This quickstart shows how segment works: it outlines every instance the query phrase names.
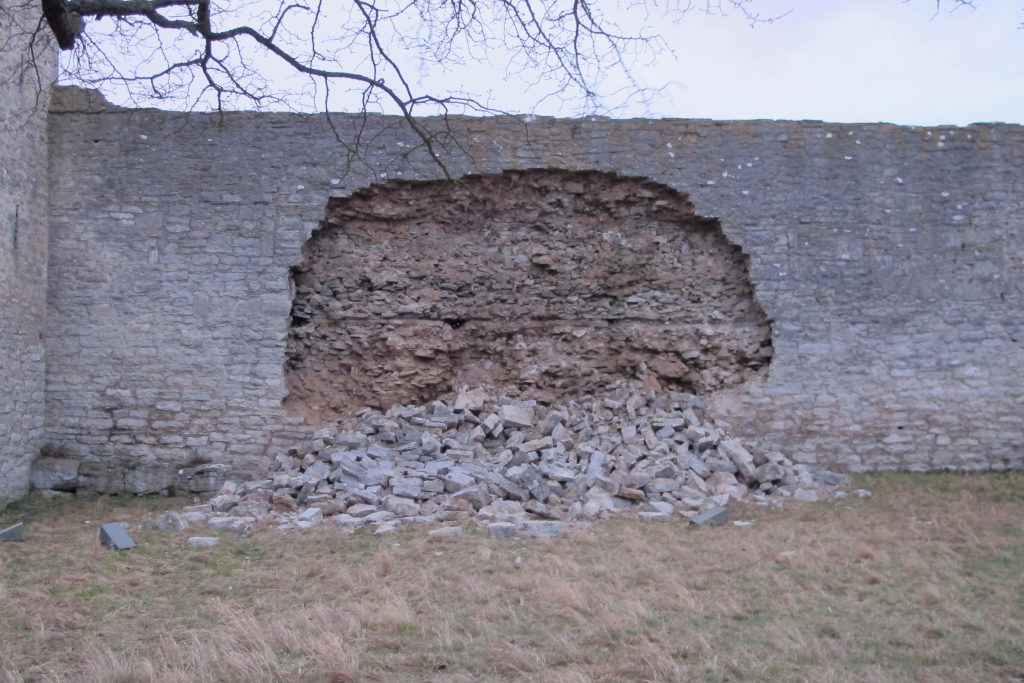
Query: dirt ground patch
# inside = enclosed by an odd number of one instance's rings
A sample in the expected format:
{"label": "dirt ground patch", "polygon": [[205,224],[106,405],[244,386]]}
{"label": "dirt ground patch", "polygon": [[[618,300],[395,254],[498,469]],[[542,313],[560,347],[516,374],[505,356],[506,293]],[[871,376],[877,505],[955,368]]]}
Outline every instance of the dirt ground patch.
{"label": "dirt ground patch", "polygon": [[1024,671],[1024,472],[983,475],[877,475],[858,478],[856,484],[874,491],[872,499],[789,505],[783,510],[737,507],[732,517],[754,521],[747,527],[702,528],[612,520],[554,541],[493,541],[474,531],[453,542],[428,542],[423,527],[383,537],[324,528],[284,534],[266,529],[249,538],[226,535],[215,549],[186,548],[187,532],[131,531],[139,546],[123,554],[103,549],[96,540],[98,522],[118,520],[136,523],[159,510],[182,505],[183,499],[30,500],[0,515],[0,526],[26,521],[26,541],[0,544],[0,680],[9,681],[536,681],[1022,681]]}

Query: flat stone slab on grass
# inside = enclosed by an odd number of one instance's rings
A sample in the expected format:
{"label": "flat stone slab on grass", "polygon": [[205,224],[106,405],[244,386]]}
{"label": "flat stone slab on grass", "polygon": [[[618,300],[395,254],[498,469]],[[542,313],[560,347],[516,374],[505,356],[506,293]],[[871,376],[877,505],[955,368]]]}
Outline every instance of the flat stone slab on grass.
{"label": "flat stone slab on grass", "polygon": [[24,540],[24,524],[19,522],[0,531],[0,542],[11,541],[20,541]]}
{"label": "flat stone slab on grass", "polygon": [[535,537],[556,537],[562,535],[569,529],[569,525],[565,522],[548,520],[527,521],[524,526],[525,532],[529,535]]}
{"label": "flat stone slab on grass", "polygon": [[101,525],[99,532],[99,538],[102,546],[117,550],[126,550],[135,547],[135,543],[126,532],[122,524],[118,523],[105,523]]}
{"label": "flat stone slab on grass", "polygon": [[717,526],[724,525],[728,519],[728,510],[724,507],[717,506],[708,509],[698,514],[690,520],[690,524],[698,525]]}
{"label": "flat stone slab on grass", "polygon": [[205,537],[197,536],[195,537],[191,537],[186,541],[188,547],[212,547],[219,544],[219,538],[215,537]]}

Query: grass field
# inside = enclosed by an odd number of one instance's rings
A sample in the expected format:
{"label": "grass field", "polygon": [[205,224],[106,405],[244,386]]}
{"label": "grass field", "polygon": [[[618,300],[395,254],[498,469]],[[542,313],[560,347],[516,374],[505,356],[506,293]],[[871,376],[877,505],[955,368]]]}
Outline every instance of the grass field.
{"label": "grass field", "polygon": [[[249,539],[226,534],[215,549],[189,549],[184,541],[192,532],[139,531],[135,524],[163,509],[187,504],[186,500],[114,498],[54,502],[31,499],[0,514],[0,526],[26,521],[26,541],[0,544],[0,681],[508,681],[1024,681],[1024,472],[983,475],[873,475],[856,480],[875,494],[871,499],[788,505],[783,510],[737,507],[732,516],[755,522],[749,527],[694,528],[613,520],[553,541],[492,541],[471,530],[455,542],[428,542],[423,528],[381,537],[361,533],[347,537],[327,526],[306,532],[261,531]],[[97,525],[105,521],[128,521],[139,547],[120,553],[99,547]]]}

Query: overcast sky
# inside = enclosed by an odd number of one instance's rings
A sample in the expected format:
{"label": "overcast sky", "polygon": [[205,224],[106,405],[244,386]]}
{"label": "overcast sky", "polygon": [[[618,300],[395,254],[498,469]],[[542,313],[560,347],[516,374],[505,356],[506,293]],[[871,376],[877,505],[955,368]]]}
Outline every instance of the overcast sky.
{"label": "overcast sky", "polygon": [[936,14],[934,2],[886,0],[789,0],[762,4],[791,12],[778,22],[750,29],[737,17],[719,18],[691,15],[670,33],[680,55],[676,63],[659,65],[647,78],[673,76],[679,84],[655,113],[683,117],[817,119],[850,122],[883,121],[907,124],[963,124],[980,121],[1024,122],[1024,4],[1013,0],[978,0],[976,9],[965,8]]}
{"label": "overcast sky", "polygon": [[[765,15],[789,13],[776,22],[751,27],[737,14],[717,18],[693,12],[663,30],[676,55],[666,55],[655,64],[637,69],[637,75],[648,86],[673,83],[648,109],[634,108],[618,114],[721,119],[815,119],[846,122],[887,122],[928,125],[999,121],[1024,123],[1024,3],[1013,0],[977,0],[976,7],[938,13],[932,0],[758,0],[757,9]],[[515,105],[499,96],[497,104]]]}
{"label": "overcast sky", "polygon": [[[944,0],[938,12],[934,0],[754,0],[750,6],[763,16],[785,15],[777,21],[752,26],[734,9],[725,16],[710,16],[693,10],[680,18],[674,8],[659,16],[657,6],[686,4],[687,0],[636,0],[631,9],[613,15],[613,1],[594,0],[627,34],[653,25],[670,45],[652,64],[635,66],[634,74],[643,85],[664,89],[648,104],[617,109],[614,115],[722,119],[813,119],[841,122],[888,122],[919,125],[966,124],[976,122],[1024,122],[1024,0],[975,0],[975,8],[965,7],[949,12],[956,0]],[[403,58],[406,75],[430,93],[470,92],[499,110],[562,116],[578,114],[581,103],[549,99],[536,106],[544,87],[526,92],[524,84],[502,72],[502,55],[491,55],[498,68],[489,70],[476,58],[466,65],[431,63],[415,52]],[[332,86],[331,110],[351,110],[360,107],[360,98],[341,93]],[[285,86],[304,81],[274,57],[269,69]],[[262,2],[277,8],[277,0],[261,0],[241,6],[245,12]],[[109,84],[104,88],[114,102],[126,103]],[[325,5],[341,13],[346,5]]]}

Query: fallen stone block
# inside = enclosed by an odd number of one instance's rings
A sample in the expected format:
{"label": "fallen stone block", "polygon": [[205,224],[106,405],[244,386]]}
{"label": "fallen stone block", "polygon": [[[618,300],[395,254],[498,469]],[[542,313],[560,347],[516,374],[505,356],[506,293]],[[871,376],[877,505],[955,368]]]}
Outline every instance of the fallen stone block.
{"label": "fallen stone block", "polygon": [[297,523],[303,523],[308,524],[311,526],[316,526],[322,523],[324,518],[322,511],[318,508],[308,508],[297,515]]}
{"label": "fallen stone block", "polygon": [[569,525],[565,522],[549,520],[533,520],[527,522],[524,526],[525,533],[533,537],[555,537],[564,534],[569,529]]}
{"label": "fallen stone block", "polygon": [[399,517],[407,517],[419,514],[420,509],[420,505],[411,499],[395,495],[390,495],[384,498],[382,505],[385,511],[391,512]]}
{"label": "fallen stone block", "polygon": [[219,544],[219,538],[215,537],[208,537],[197,536],[188,538],[186,543],[188,547],[212,547]]}
{"label": "fallen stone block", "polygon": [[669,522],[671,519],[671,514],[662,512],[641,512],[637,514],[639,520],[647,522]]}
{"label": "fallen stone block", "polygon": [[125,550],[133,548],[136,544],[129,536],[121,523],[105,523],[100,525],[99,536],[100,543],[105,547],[117,550]]}
{"label": "fallen stone block", "polygon": [[701,512],[691,518],[690,523],[694,525],[720,526],[725,524],[728,519],[728,513],[727,508],[719,506],[715,506]]}
{"label": "fallen stone block", "polygon": [[188,528],[189,523],[186,519],[183,514],[173,511],[167,511],[154,525],[155,528],[163,531],[179,531]]}
{"label": "fallen stone block", "polygon": [[499,410],[499,415],[501,420],[505,427],[522,428],[532,427],[535,423],[535,415],[534,410],[531,406],[513,405],[502,405]]}
{"label": "fallen stone block", "polygon": [[442,527],[429,531],[427,535],[429,540],[436,541],[448,541],[455,540],[461,537],[463,533],[463,529],[461,527],[453,526]]}
{"label": "fallen stone block", "polygon": [[0,542],[5,542],[24,541],[24,524],[20,522],[0,530]]}
{"label": "fallen stone block", "polygon": [[487,537],[491,539],[503,540],[508,539],[515,538],[518,530],[515,524],[508,522],[492,522],[487,525]]}

